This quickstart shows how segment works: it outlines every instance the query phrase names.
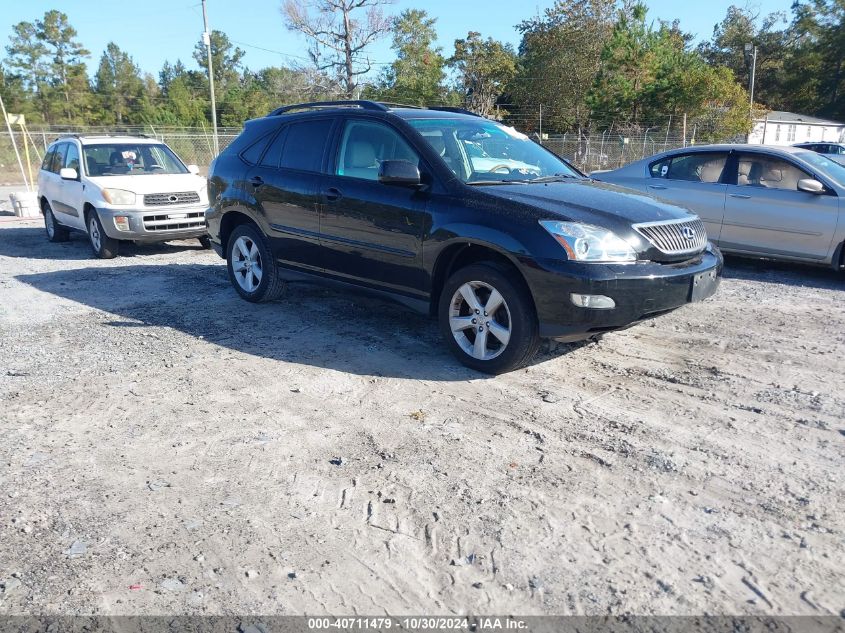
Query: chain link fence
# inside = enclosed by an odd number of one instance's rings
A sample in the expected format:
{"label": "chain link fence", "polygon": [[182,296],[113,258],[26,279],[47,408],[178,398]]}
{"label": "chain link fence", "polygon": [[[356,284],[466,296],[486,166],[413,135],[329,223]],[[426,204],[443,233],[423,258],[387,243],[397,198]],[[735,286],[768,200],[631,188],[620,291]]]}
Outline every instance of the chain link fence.
{"label": "chain link fence", "polygon": [[[206,128],[149,128],[55,127],[13,132],[27,179],[36,179],[41,160],[48,145],[59,136],[66,134],[105,135],[120,134],[142,134],[163,141],[173,149],[186,164],[197,164],[204,174],[214,156],[212,133]],[[690,143],[681,138],[657,135],[623,136],[608,133],[590,134],[543,135],[542,143],[551,150],[574,164],[585,172],[614,169],[639,159],[667,150],[686,146]],[[23,181],[8,130],[0,133],[0,184],[23,185]],[[221,151],[241,132],[240,128],[218,128],[218,140]]]}

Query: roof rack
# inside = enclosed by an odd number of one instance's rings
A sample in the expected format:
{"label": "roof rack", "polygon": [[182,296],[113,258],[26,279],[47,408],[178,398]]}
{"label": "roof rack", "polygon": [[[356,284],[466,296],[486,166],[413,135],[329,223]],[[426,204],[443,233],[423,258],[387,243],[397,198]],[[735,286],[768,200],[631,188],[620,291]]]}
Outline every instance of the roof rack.
{"label": "roof rack", "polygon": [[389,106],[374,101],[364,100],[340,100],[336,101],[326,101],[294,104],[278,108],[269,113],[267,116],[275,116],[296,110],[315,109],[333,107],[355,107],[367,110],[380,111],[385,111],[389,110]]}
{"label": "roof rack", "polygon": [[397,108],[418,109],[424,109],[420,106],[399,103],[389,102],[376,102],[389,108]]}
{"label": "roof rack", "polygon": [[486,118],[481,115],[471,111],[464,108],[448,106],[432,106],[427,109],[438,111],[450,112],[464,114],[473,116],[481,118]]}

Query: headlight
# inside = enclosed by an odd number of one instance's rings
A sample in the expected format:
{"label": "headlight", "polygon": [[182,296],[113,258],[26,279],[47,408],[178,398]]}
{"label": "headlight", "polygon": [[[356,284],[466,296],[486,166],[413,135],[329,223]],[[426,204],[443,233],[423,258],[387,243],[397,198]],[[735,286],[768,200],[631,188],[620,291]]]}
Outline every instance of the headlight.
{"label": "headlight", "polygon": [[579,261],[592,262],[623,262],[636,261],[637,257],[633,247],[611,231],[595,226],[581,223],[541,220],[540,224],[562,245],[571,259]]}
{"label": "headlight", "polygon": [[103,189],[102,192],[103,197],[108,203],[116,205],[131,205],[135,203],[136,199],[136,194],[129,191],[117,189]]}

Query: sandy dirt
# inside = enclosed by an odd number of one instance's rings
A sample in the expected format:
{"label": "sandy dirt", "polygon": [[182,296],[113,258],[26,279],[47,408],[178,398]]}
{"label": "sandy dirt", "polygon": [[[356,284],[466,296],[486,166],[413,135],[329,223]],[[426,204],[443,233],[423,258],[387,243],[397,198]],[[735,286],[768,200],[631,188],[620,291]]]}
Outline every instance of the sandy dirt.
{"label": "sandy dirt", "polygon": [[820,269],[730,259],[716,297],[590,344],[547,346],[529,368],[492,379],[459,366],[441,343],[435,322],[389,303],[298,284],[274,305],[250,305],[231,289],[221,260],[192,241],[130,248],[113,261],[94,260],[82,235],[65,244],[49,244],[39,223],[0,219],[0,613],[71,614],[384,614],[512,613],[517,614],[836,614],[845,606],[843,463],[845,456],[845,277]]}

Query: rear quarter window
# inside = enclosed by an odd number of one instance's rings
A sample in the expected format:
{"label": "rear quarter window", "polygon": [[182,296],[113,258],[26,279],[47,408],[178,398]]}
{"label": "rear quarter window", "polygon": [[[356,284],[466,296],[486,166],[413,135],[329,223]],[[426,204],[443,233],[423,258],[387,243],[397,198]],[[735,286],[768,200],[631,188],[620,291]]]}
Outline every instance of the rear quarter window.
{"label": "rear quarter window", "polygon": [[321,171],[324,152],[333,124],[333,119],[319,119],[305,121],[293,124],[287,129],[287,136],[282,153],[280,167],[288,169],[293,169],[302,171],[317,172]]}

